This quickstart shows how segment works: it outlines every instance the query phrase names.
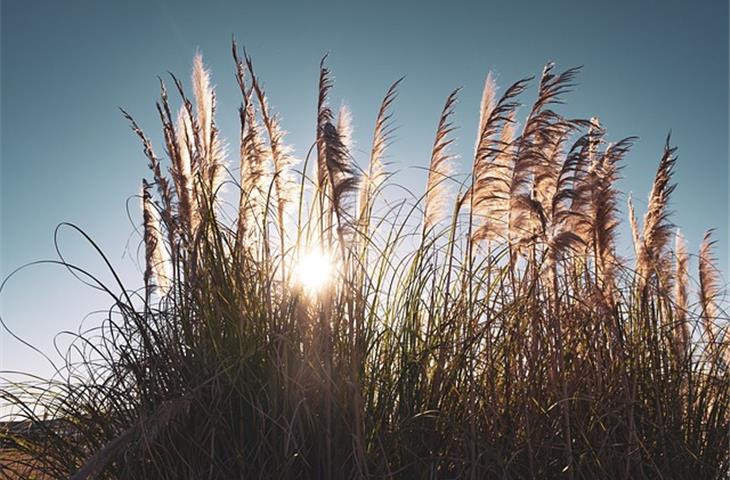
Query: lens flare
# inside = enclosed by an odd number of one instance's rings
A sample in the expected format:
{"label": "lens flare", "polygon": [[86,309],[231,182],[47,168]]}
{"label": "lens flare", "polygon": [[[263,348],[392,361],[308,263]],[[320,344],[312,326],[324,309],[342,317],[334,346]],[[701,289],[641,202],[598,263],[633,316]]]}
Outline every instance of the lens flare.
{"label": "lens flare", "polygon": [[315,296],[323,290],[332,282],[335,272],[334,262],[330,254],[319,249],[312,249],[303,253],[300,257],[296,265],[295,278],[297,284],[304,288],[309,294]]}

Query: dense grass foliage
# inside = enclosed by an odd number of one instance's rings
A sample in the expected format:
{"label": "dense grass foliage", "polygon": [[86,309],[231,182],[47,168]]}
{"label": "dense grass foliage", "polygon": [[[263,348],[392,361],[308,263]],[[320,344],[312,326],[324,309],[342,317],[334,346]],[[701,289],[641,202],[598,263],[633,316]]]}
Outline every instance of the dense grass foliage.
{"label": "dense grass foliage", "polygon": [[[332,112],[327,101],[333,84],[324,60],[320,72],[315,141],[306,158],[297,164],[250,61],[232,48],[241,92],[239,168],[226,168],[215,122],[215,97],[200,56],[195,57],[192,100],[173,76],[182,107],[175,118],[164,84],[158,106],[170,170],[131,117],[133,129],[141,137],[153,176],[142,189],[146,288],[132,292],[120,284],[104,286],[114,302],[101,328],[77,336],[66,366],[55,379],[3,383],[1,397],[27,425],[0,433],[4,446],[18,453],[0,469],[5,478],[23,477],[30,468],[54,478],[181,479],[283,478],[611,478],[726,478],[729,472],[730,384],[728,344],[709,234],[699,254],[698,288],[692,286],[687,249],[667,216],[676,153],[667,140],[642,223],[629,208],[636,262],[630,265],[615,250],[621,195],[615,184],[632,139],[608,142],[598,120],[567,119],[554,111],[573,84],[577,69],[556,73],[549,63],[537,81],[520,80],[499,94],[491,75],[486,81],[471,174],[463,181],[451,171],[452,116],[459,91],[451,92],[438,121],[427,183],[420,198],[395,199],[381,193],[390,180],[383,158],[394,134],[393,112],[399,81],[386,94],[376,120],[369,163],[358,168],[350,154],[349,112]],[[519,97],[535,84],[538,96],[518,125]]]}

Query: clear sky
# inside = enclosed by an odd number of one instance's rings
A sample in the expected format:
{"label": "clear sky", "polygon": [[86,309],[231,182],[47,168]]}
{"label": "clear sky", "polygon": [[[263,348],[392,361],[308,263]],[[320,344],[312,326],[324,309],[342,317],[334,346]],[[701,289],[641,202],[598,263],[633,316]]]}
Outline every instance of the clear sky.
{"label": "clear sky", "polygon": [[[395,109],[399,133],[390,158],[402,172],[395,180],[422,189],[422,172],[411,167],[426,166],[439,111],[449,90],[463,85],[457,116],[461,171],[466,171],[475,133],[481,89],[486,71],[494,70],[502,87],[526,75],[538,75],[545,62],[553,59],[561,69],[584,64],[577,90],[567,97],[566,116],[599,117],[612,140],[635,134],[641,138],[626,161],[621,189],[633,192],[641,216],[667,131],[671,130],[679,155],[676,178],[680,185],[673,196],[674,220],[684,230],[691,250],[696,251],[705,228],[717,227],[718,255],[726,273],[728,258],[728,6],[727,0],[683,1],[668,0],[595,2],[577,1],[382,2],[373,0],[318,2],[178,1],[2,0],[1,92],[2,228],[0,256],[2,277],[24,262],[54,257],[53,230],[59,222],[70,221],[84,228],[104,250],[130,288],[141,286],[141,274],[135,262],[139,240],[126,214],[126,201],[138,192],[141,178],[148,174],[140,146],[116,108],[120,105],[132,113],[157,143],[157,152],[162,153],[154,103],[158,94],[156,76],[171,71],[187,80],[196,48],[200,48],[217,84],[219,126],[235,152],[238,96],[230,56],[231,34],[252,54],[258,71],[300,157],[313,141],[318,60],[327,51],[336,81],[332,103],[345,100],[353,111],[356,140],[364,152],[369,143],[377,107],[390,82],[407,73]],[[109,299],[84,286],[57,266],[33,267],[14,279],[0,297],[0,314],[16,332],[44,351],[52,351],[54,331],[77,330],[86,313],[109,306]],[[42,361],[4,333],[0,335],[0,368],[48,372]],[[59,243],[68,259],[109,280],[99,260],[79,236],[64,232]],[[138,201],[131,202],[137,220]]]}

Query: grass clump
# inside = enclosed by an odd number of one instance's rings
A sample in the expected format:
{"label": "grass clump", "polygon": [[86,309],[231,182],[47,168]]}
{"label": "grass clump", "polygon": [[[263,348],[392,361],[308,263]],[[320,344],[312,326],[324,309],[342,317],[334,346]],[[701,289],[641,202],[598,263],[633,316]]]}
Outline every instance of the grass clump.
{"label": "grass clump", "polygon": [[567,119],[554,110],[574,83],[576,68],[558,74],[549,63],[537,81],[537,97],[521,125],[516,122],[520,98],[533,79],[519,80],[499,95],[491,76],[486,80],[471,174],[463,181],[452,171],[453,114],[459,90],[450,93],[438,121],[426,186],[420,198],[396,201],[381,194],[389,182],[383,157],[394,135],[392,114],[400,79],[387,91],[378,113],[368,166],[353,162],[348,111],[334,112],[327,103],[333,83],[323,58],[320,70],[315,141],[303,162],[297,165],[248,55],[241,58],[234,43],[233,53],[241,95],[238,173],[227,169],[215,120],[215,96],[201,58],[195,57],[192,100],[176,77],[171,77],[182,106],[174,115],[164,82],[158,107],[169,166],[169,175],[148,138],[125,111],[141,140],[153,174],[141,187],[145,257],[144,290],[104,286],[114,303],[99,330],[79,335],[72,347],[75,356],[54,379],[3,383],[0,397],[27,426],[0,433],[4,446],[17,454],[0,469],[7,479],[34,471],[52,478],[207,478],[726,478],[729,468],[729,350],[709,232],[700,251],[697,295],[693,292],[686,246],[668,217],[676,152],[667,139],[642,223],[629,207],[636,261],[632,266],[615,251],[621,194],[615,185],[633,138],[609,142],[598,120]]}

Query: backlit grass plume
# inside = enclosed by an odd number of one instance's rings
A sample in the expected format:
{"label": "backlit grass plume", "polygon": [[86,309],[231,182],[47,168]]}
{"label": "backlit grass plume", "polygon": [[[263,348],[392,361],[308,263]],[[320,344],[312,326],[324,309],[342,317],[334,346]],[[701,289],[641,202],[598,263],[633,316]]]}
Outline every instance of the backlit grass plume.
{"label": "backlit grass plume", "polygon": [[458,93],[458,89],[451,92],[448,96],[439,119],[429,165],[426,188],[423,225],[424,225],[424,232],[428,232],[442,219],[447,202],[447,194],[446,183],[451,174],[451,163],[453,157],[448,150],[454,139],[449,137],[454,128],[451,119],[453,114]]}
{"label": "backlit grass plume", "polygon": [[[360,159],[348,109],[333,112],[334,80],[324,58],[309,85],[313,94],[311,138],[297,161],[251,57],[232,46],[239,97],[238,165],[226,166],[216,120],[216,97],[200,54],[194,57],[190,99],[183,82],[173,75],[174,96],[162,81],[158,106],[166,158],[157,157],[150,140],[126,111],[152,173],[143,183],[140,246],[144,254],[143,289],[103,283],[72,264],[60,263],[79,277],[108,293],[112,305],[103,323],[78,334],[51,380],[6,374],[0,392],[9,423],[0,424],[0,478],[209,479],[255,478],[490,479],[554,478],[587,479],[727,478],[729,473],[730,385],[726,307],[708,233],[699,250],[697,282],[690,279],[691,256],[670,220],[669,205],[676,151],[667,138],[641,229],[629,197],[628,221],[632,238],[620,238],[623,196],[619,188],[620,172],[634,139],[613,139],[597,118],[570,118],[560,112],[579,71],[546,65],[537,81],[525,77],[501,90],[488,74],[480,103],[464,109],[474,114],[478,138],[466,168],[455,161],[457,89],[449,93],[441,111],[430,153],[418,161],[427,171],[421,192],[401,199],[386,163],[395,134],[395,102],[402,78],[372,98],[381,98],[368,151]],[[633,239],[637,268],[630,269],[624,250]]]}
{"label": "backlit grass plume", "polygon": [[388,147],[393,138],[395,131],[392,121],[392,107],[397,95],[397,89],[403,78],[401,78],[390,86],[380,106],[375,123],[370,157],[367,169],[360,187],[358,202],[360,227],[367,238],[373,206],[373,201],[384,181],[387,174],[385,170],[385,154]]}
{"label": "backlit grass plume", "polygon": [[666,143],[649,197],[648,209],[644,219],[639,252],[637,259],[637,271],[642,285],[654,278],[656,278],[662,287],[668,282],[667,270],[669,262],[667,249],[672,235],[672,225],[669,219],[669,198],[676,186],[671,180],[676,159],[674,155],[676,148],[670,147],[670,140],[668,136]]}

